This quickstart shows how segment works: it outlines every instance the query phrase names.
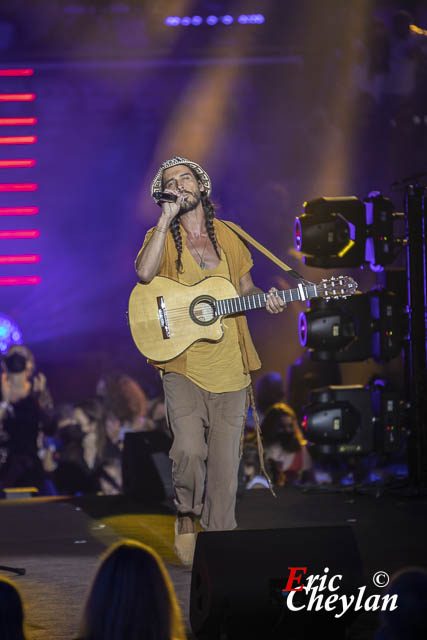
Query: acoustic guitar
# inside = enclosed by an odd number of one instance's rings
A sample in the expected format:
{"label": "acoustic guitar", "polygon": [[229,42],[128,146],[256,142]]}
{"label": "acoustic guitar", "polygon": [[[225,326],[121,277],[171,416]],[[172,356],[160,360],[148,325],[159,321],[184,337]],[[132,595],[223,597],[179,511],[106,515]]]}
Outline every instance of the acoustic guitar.
{"label": "acoustic guitar", "polygon": [[[190,346],[199,340],[218,341],[223,337],[222,317],[266,307],[267,294],[263,293],[245,296],[240,296],[231,281],[221,276],[208,277],[193,285],[182,284],[163,276],[157,276],[148,284],[138,283],[132,290],[129,301],[128,320],[133,339],[137,347],[142,354],[153,361],[164,362],[172,359],[184,352]],[[279,291],[275,294],[287,303],[315,298],[344,298],[356,292],[358,285],[351,277],[339,276],[324,279],[318,284],[299,284],[296,288]]]}

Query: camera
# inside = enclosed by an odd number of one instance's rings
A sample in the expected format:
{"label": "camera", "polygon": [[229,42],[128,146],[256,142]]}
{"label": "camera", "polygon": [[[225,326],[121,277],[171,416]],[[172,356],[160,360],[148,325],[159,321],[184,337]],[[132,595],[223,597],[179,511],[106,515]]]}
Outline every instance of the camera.
{"label": "camera", "polygon": [[7,373],[19,373],[23,372],[26,368],[27,364],[27,360],[24,356],[19,353],[15,352],[3,358],[3,360]]}

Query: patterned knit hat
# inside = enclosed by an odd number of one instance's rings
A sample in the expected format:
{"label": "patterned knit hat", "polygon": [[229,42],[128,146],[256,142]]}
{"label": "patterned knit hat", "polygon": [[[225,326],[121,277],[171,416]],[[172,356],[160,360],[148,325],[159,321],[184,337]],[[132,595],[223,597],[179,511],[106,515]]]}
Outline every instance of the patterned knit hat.
{"label": "patterned knit hat", "polygon": [[162,179],[164,170],[182,164],[186,165],[193,169],[197,175],[198,178],[204,187],[208,197],[210,196],[211,190],[211,181],[208,175],[199,164],[182,157],[177,157],[177,156],[162,163],[151,185],[151,194],[156,204],[158,203],[157,199],[152,195],[156,192],[160,192],[163,190]]}

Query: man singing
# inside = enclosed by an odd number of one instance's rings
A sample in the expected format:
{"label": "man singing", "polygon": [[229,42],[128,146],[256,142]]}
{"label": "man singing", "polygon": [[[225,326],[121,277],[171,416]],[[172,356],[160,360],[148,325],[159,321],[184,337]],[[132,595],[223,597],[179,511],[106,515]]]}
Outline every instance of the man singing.
{"label": "man singing", "polygon": [[[176,504],[178,515],[175,525],[175,552],[183,564],[192,565],[196,537],[194,518],[199,517],[204,530],[230,530],[236,527],[235,508],[241,436],[247,409],[247,394],[251,371],[260,368],[261,364],[251,339],[245,315],[241,313],[223,319],[224,337],[218,342],[198,341],[180,355],[165,363],[152,363],[162,374],[168,420],[174,438],[170,453]],[[143,246],[136,259],[136,270],[141,282],[148,283],[157,275],[166,276],[186,285],[192,285],[209,276],[222,276],[231,280],[241,297],[263,292],[253,284],[250,271],[253,264],[250,253],[239,237],[215,216],[214,207],[210,199],[211,180],[199,164],[181,157],[175,157],[162,164],[151,185],[151,193],[155,201],[157,192],[166,192],[177,196],[176,202],[162,202],[162,211],[156,226],[147,232]],[[265,308],[271,313],[280,313],[286,304],[275,294],[276,288],[270,288]]]}

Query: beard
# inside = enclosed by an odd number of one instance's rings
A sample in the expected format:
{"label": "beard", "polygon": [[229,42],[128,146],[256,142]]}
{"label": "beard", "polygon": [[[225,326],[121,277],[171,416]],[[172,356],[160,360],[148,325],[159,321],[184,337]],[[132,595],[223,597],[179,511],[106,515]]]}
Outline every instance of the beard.
{"label": "beard", "polygon": [[182,202],[178,215],[180,216],[193,210],[197,208],[197,207],[201,201],[201,197],[200,193],[197,194],[193,192],[184,192],[187,196],[186,200]]}

